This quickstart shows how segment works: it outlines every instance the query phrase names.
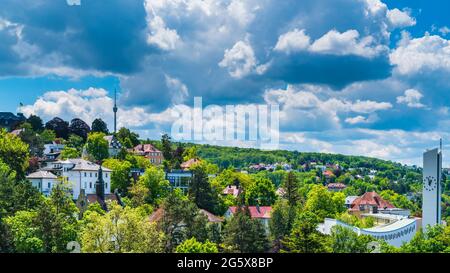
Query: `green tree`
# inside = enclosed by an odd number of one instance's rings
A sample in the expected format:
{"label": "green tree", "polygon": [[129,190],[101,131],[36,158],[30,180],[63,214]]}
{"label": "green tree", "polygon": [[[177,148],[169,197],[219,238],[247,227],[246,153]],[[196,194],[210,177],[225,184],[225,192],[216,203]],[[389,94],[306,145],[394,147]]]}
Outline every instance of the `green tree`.
{"label": "green tree", "polygon": [[7,133],[4,129],[0,129],[0,159],[12,169],[19,180],[25,177],[25,172],[28,166],[29,156],[28,145],[22,142],[19,138],[14,135]]}
{"label": "green tree", "polygon": [[147,188],[149,192],[147,202],[154,205],[158,205],[162,199],[166,198],[169,192],[170,188],[170,183],[165,179],[165,175],[164,171],[159,168],[155,166],[149,166],[146,170],[144,174],[139,178],[139,184]]}
{"label": "green tree", "polygon": [[269,243],[265,228],[261,222],[257,219],[252,219],[247,206],[239,206],[229,222],[226,224],[224,232],[225,234],[224,242],[226,250],[230,252],[245,253],[263,253],[267,251],[269,247]]}
{"label": "green tree", "polygon": [[301,199],[298,188],[298,182],[297,178],[294,173],[294,172],[291,171],[286,175],[284,183],[285,195],[284,197],[286,198],[290,207],[298,206],[297,205],[298,203]]}
{"label": "green tree", "polygon": [[124,147],[129,148],[127,149],[133,148],[139,144],[140,144],[139,137],[139,135],[133,132],[126,128],[120,128],[116,135],[117,138]]}
{"label": "green tree", "polygon": [[18,211],[14,216],[10,216],[4,220],[12,235],[13,239],[13,244],[15,252],[22,253],[40,253],[44,252],[44,244],[41,238],[39,238],[38,230],[36,227],[35,220],[37,217],[37,213],[34,211]]}
{"label": "green tree", "polygon": [[79,158],[81,155],[79,151],[75,148],[67,147],[67,146],[61,151],[60,158],[64,160],[69,159]]}
{"label": "green tree", "polygon": [[105,138],[104,140],[105,134],[101,133],[90,133],[87,140],[86,149],[87,151],[95,160],[100,162],[109,157],[109,146],[108,142]]}
{"label": "green tree", "polygon": [[310,211],[314,213],[318,216],[321,221],[326,217],[335,217],[336,214],[345,211],[345,195],[339,192],[336,193],[328,191],[326,187],[319,185],[314,185],[307,195],[307,200],[305,206],[305,210]]}
{"label": "green tree", "polygon": [[33,130],[32,125],[26,122],[19,127],[23,130],[22,131],[19,136],[22,141],[28,145],[30,155],[36,157],[42,157],[44,149],[44,143],[41,137]]}
{"label": "green tree", "polygon": [[371,251],[368,247],[370,242],[376,241],[373,237],[366,235],[359,235],[350,229],[342,226],[337,225],[332,228],[331,239],[331,247],[333,253],[367,253]]}
{"label": "green tree", "polygon": [[165,248],[166,252],[171,252],[182,242],[190,238],[194,238],[200,242],[205,242],[208,238],[208,231],[207,227],[208,221],[207,217],[199,211],[198,207],[184,195],[180,190],[176,189],[169,194],[162,204],[163,214],[164,214],[159,224],[160,230],[167,236],[166,239]]}
{"label": "green tree", "polygon": [[9,166],[0,161],[0,252],[5,252],[12,251],[14,245],[12,235],[8,229],[5,222],[6,218],[14,215],[16,212],[24,210],[29,210],[39,206],[42,201],[42,197],[36,188],[33,187],[29,181],[16,179],[16,173],[9,168]]}
{"label": "green tree", "polygon": [[130,185],[130,172],[132,166],[130,162],[116,159],[109,158],[103,162],[103,166],[111,170],[112,170],[111,179],[111,190],[113,191],[117,189],[122,193],[126,193]]}
{"label": "green tree", "polygon": [[165,160],[170,161],[172,160],[172,144],[170,136],[166,134],[165,133],[162,137],[161,141],[162,149],[163,156]]}
{"label": "green tree", "polygon": [[203,243],[199,242],[194,238],[192,238],[185,241],[176,247],[176,253],[218,253],[218,250],[217,245],[207,240]]}
{"label": "green tree", "polygon": [[54,131],[53,130],[45,129],[40,135],[42,139],[45,144],[49,144],[53,142],[56,138],[56,135]]}
{"label": "green tree", "polygon": [[116,203],[112,203],[110,211],[104,215],[93,212],[86,215],[85,224],[81,232],[82,252],[93,253],[158,253],[163,251],[164,245],[164,234],[158,231],[155,224],[150,223],[147,216],[143,215],[136,209],[126,207],[124,208]]}
{"label": "green tree", "polygon": [[72,199],[68,186],[61,182],[60,182],[55,185],[49,198],[44,201],[42,205],[38,207],[35,224],[38,231],[39,237],[43,243],[45,253],[58,253],[67,252],[67,245],[69,242],[78,240],[79,225],[78,218],[79,212],[75,204]]}
{"label": "green tree", "polygon": [[307,211],[299,214],[291,234],[282,241],[284,247],[283,252],[300,253],[320,253],[329,252],[329,248],[326,236],[320,233],[317,228],[319,222],[319,218],[312,212]]}
{"label": "green tree", "polygon": [[192,174],[193,172],[192,182],[189,189],[189,195],[199,208],[204,209],[210,212],[214,213],[218,213],[219,198],[217,193],[213,189],[210,184],[206,168],[207,168],[207,164],[201,163],[197,164],[191,168]]}
{"label": "green tree", "polygon": [[92,132],[97,132],[107,134],[105,135],[109,134],[109,129],[108,131],[107,125],[102,119],[98,118],[94,120],[91,127],[92,128]]}
{"label": "green tree", "polygon": [[252,183],[247,191],[248,204],[253,205],[270,206],[274,204],[276,200],[276,190],[274,185],[269,179],[260,177],[256,177],[254,183]]}
{"label": "green tree", "polygon": [[297,209],[295,206],[293,207],[290,206],[288,200],[280,199],[275,204],[272,211],[271,218],[269,222],[269,225],[274,245],[276,249],[281,249],[281,240],[290,234],[297,214]]}
{"label": "green tree", "polygon": [[32,126],[33,131],[37,132],[41,132],[44,128],[42,119],[38,116],[34,115],[30,115],[26,121],[28,123]]}
{"label": "green tree", "polygon": [[429,226],[425,232],[419,231],[410,242],[405,244],[401,247],[400,252],[409,253],[450,253],[450,226],[445,227],[441,225],[437,225],[432,227]]}
{"label": "green tree", "polygon": [[80,154],[82,150],[85,143],[85,140],[81,137],[77,135],[73,134],[71,134],[67,142],[66,147],[74,148],[80,152]]}

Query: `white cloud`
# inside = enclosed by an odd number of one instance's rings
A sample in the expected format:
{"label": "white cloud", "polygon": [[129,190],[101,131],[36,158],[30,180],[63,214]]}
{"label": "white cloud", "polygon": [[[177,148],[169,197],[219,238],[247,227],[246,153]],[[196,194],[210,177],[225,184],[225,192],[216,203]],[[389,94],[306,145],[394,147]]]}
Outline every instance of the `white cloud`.
{"label": "white cloud", "polygon": [[345,32],[341,33],[335,30],[330,30],[330,31],[314,42],[310,47],[310,51],[315,52],[327,54],[340,55],[356,55],[369,58],[374,57],[378,55],[382,52],[386,50],[386,46],[377,45],[373,37],[369,35],[365,37],[360,38],[360,33],[356,30],[349,30]]}
{"label": "white cloud", "polygon": [[[40,116],[45,120],[49,120],[55,117],[59,117],[69,121],[74,118],[80,118],[90,125],[95,118],[101,118],[110,124],[109,128],[112,128],[113,114],[113,106],[114,102],[112,98],[108,96],[107,90],[102,89],[90,88],[85,90],[70,89],[66,91],[50,91],[45,93],[32,104],[23,106],[19,110],[27,116],[34,114]],[[160,113],[152,113],[141,107],[123,108],[120,107],[118,113],[118,127],[125,126],[129,128],[145,126],[151,124],[163,124],[172,121],[170,109]]]}
{"label": "white cloud", "polygon": [[426,106],[424,105],[420,102],[424,95],[417,90],[413,89],[409,89],[405,91],[404,96],[401,96],[397,97],[397,103],[401,104],[405,104],[409,107],[414,108],[422,108]]}
{"label": "white cloud", "polygon": [[171,93],[172,100],[172,104],[180,104],[184,103],[186,99],[189,95],[189,92],[187,86],[180,81],[179,79],[170,77],[171,76],[166,75],[166,84],[168,88]]}
{"label": "white cloud", "polygon": [[303,28],[302,30],[294,29],[294,30],[281,35],[279,38],[277,43],[274,49],[276,51],[281,51],[289,53],[299,51],[306,50],[310,47],[311,40],[309,36],[305,34],[305,30]]}
{"label": "white cloud", "polygon": [[358,116],[345,119],[345,122],[353,125],[356,124],[363,123],[367,123],[367,118],[363,116],[360,115]]}
{"label": "white cloud", "polygon": [[425,70],[432,71],[443,70],[449,72],[450,70],[450,41],[436,35],[426,35],[420,38],[411,39],[409,35],[405,33],[397,48],[390,54],[390,60],[392,64],[397,65],[397,71],[401,74],[405,75],[419,73]]}
{"label": "white cloud", "polygon": [[223,60],[219,64],[220,67],[227,68],[230,75],[235,78],[241,78],[246,76],[254,72],[257,67],[257,61],[253,49],[248,41],[239,41],[230,49],[226,49],[224,55]]}
{"label": "white cloud", "polygon": [[416,24],[416,19],[410,16],[410,12],[407,10],[402,11],[396,8],[395,9],[389,10],[387,12],[387,17],[391,26],[394,28],[401,28],[413,26]]}
{"label": "white cloud", "polygon": [[155,45],[164,50],[174,50],[181,39],[180,38],[176,30],[170,29],[166,27],[165,23],[161,17],[156,16],[150,20],[149,25],[150,32],[147,39],[147,43]]}
{"label": "white cloud", "polygon": [[[313,130],[321,130],[334,128],[338,130],[341,126],[341,115],[350,113],[365,114],[369,114],[369,118],[364,119],[365,123],[374,123],[377,119],[376,112],[391,109],[393,105],[387,102],[379,102],[368,100],[359,100],[353,101],[330,97],[324,99],[319,97],[321,90],[307,90],[308,88],[304,86],[295,86],[289,85],[286,90],[282,89],[271,89],[266,91],[264,95],[264,99],[267,104],[276,104],[280,105],[280,121],[282,126],[295,128],[297,130],[302,130],[306,129]],[[346,122],[350,124],[352,120],[347,119]],[[360,118],[357,119],[361,122]]]}

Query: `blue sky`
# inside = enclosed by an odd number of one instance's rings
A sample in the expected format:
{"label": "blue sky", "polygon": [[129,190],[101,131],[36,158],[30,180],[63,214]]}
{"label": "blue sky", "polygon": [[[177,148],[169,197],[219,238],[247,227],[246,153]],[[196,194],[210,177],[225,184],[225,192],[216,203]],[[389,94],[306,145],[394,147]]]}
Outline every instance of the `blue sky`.
{"label": "blue sky", "polygon": [[[450,10],[450,4],[445,1],[403,0],[162,0],[83,0],[79,1],[57,0],[3,0],[0,14],[0,110],[5,111],[33,113],[48,119],[57,116],[67,119],[80,117],[89,122],[99,116],[111,123],[112,92],[116,87],[120,92],[119,123],[138,131],[142,137],[159,138],[161,132],[168,131],[173,121],[169,112],[177,104],[193,105],[193,96],[202,96],[205,105],[276,103],[281,107],[281,147],[287,149],[365,155],[398,161],[409,164],[420,164],[420,156],[425,149],[436,146],[441,136],[450,143],[450,80],[450,20],[446,11]],[[17,109],[20,102],[25,106]]]}

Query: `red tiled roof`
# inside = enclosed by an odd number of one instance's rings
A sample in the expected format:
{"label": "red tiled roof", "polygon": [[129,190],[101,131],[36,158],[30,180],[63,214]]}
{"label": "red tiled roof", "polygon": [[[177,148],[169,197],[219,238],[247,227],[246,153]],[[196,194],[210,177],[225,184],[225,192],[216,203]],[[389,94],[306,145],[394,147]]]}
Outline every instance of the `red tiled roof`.
{"label": "red tiled roof", "polygon": [[152,144],[140,144],[133,148],[133,150],[136,152],[142,152],[146,153],[155,152],[160,152],[159,150],[155,148]]}
{"label": "red tiled roof", "polygon": [[[267,219],[271,218],[271,215],[272,207],[268,206],[261,206],[259,207],[253,206],[248,207],[251,217],[254,218],[260,218]],[[232,214],[235,214],[237,210],[237,207],[235,206],[229,208]]]}
{"label": "red tiled roof", "polygon": [[385,200],[375,192],[368,192],[366,193],[360,197],[356,198],[353,202],[351,206],[352,209],[358,209],[360,205],[361,206],[367,205],[368,206],[376,206],[381,209],[386,208],[396,208],[392,204]]}
{"label": "red tiled roof", "polygon": [[326,176],[334,176],[334,173],[333,172],[329,170],[326,170],[322,173]]}
{"label": "red tiled roof", "polygon": [[193,159],[191,159],[185,162],[180,165],[182,169],[188,169],[195,164],[200,162],[201,161],[195,158]]}

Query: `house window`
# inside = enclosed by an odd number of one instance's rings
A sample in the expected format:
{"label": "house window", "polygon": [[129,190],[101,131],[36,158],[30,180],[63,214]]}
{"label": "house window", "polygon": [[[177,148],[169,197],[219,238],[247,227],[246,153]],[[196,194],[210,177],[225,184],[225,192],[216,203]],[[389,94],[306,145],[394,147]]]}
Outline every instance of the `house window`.
{"label": "house window", "polygon": [[109,188],[108,187],[107,183],[105,183],[105,189]]}
{"label": "house window", "polygon": [[108,178],[108,173],[105,173],[105,177]]}
{"label": "house window", "polygon": [[87,173],[85,171],[84,173],[84,177],[87,177]]}
{"label": "house window", "polygon": [[95,173],[95,177],[97,177],[97,173]]}
{"label": "house window", "polygon": [[48,188],[51,189],[51,184],[52,183],[48,182]]}
{"label": "house window", "polygon": [[90,189],[92,189],[92,182],[90,182]]}
{"label": "house window", "polygon": [[92,173],[90,173],[90,177],[92,177]]}

